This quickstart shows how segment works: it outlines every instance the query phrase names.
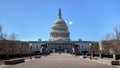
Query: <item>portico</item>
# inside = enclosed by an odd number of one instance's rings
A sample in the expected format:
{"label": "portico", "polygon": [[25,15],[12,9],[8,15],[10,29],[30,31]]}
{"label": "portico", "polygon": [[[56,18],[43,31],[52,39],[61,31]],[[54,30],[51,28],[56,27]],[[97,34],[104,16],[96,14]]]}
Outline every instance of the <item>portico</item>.
{"label": "portico", "polygon": [[67,42],[69,43],[63,42],[49,42],[51,43],[47,43],[48,48],[51,52],[54,48],[55,50],[55,52],[59,52],[59,51],[63,52],[67,51],[67,53],[73,52],[72,51],[72,47],[73,43]]}

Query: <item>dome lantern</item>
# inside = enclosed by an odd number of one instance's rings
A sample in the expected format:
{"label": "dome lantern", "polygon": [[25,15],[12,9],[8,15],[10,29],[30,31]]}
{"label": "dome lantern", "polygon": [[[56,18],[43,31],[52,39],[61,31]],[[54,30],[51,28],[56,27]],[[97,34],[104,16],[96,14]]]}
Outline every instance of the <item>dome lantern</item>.
{"label": "dome lantern", "polygon": [[62,16],[61,9],[59,9],[58,19],[62,19]]}

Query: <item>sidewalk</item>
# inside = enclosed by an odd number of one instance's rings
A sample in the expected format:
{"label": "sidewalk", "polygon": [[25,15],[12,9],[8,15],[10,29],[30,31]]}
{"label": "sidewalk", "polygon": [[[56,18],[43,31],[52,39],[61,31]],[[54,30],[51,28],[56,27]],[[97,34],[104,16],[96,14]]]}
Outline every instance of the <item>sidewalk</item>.
{"label": "sidewalk", "polygon": [[110,65],[111,65],[111,63],[112,59],[108,59],[110,60],[104,58],[102,59],[98,58],[100,59],[96,60],[92,59],[92,61],[93,61],[105,64]]}
{"label": "sidewalk", "polygon": [[[5,65],[4,62],[6,60],[0,60],[0,68],[7,67],[9,65]],[[25,62],[30,61],[30,58],[28,57],[21,57],[25,59]],[[35,59],[32,55],[32,60],[36,60]]]}
{"label": "sidewalk", "polygon": [[29,57],[26,61],[25,59],[26,62],[14,65],[4,65],[0,67],[1,68],[1,67],[4,68],[115,68],[115,67],[108,65],[100,63],[94,62],[91,60],[88,59],[90,58],[83,59],[82,56],[76,56],[68,54],[62,53],[63,54],[53,53],[47,56],[42,56],[40,59],[36,58],[32,58],[32,60],[29,59]]}
{"label": "sidewalk", "polygon": [[109,58],[101,58],[103,59],[100,58],[97,60],[92,59],[92,61],[104,64],[117,67],[120,68],[120,65],[111,65],[111,61],[113,61],[113,59]]}

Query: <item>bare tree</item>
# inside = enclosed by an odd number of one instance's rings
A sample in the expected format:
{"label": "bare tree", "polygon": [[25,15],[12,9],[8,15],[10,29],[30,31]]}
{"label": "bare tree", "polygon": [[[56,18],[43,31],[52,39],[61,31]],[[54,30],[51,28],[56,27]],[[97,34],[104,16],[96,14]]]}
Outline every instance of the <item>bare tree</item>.
{"label": "bare tree", "polygon": [[102,45],[104,53],[113,54],[120,54],[119,50],[120,52],[120,45],[119,47],[120,43],[120,25],[117,26],[115,26],[114,31],[113,33],[107,33],[105,36],[105,40],[102,41]]}
{"label": "bare tree", "polygon": [[0,40],[4,40],[7,39],[7,33],[4,33],[3,31],[3,27],[0,23]]}
{"label": "bare tree", "polygon": [[4,40],[8,38],[6,38],[7,36],[7,34],[5,33],[3,33],[3,28],[1,24],[0,25],[0,53],[7,51],[5,49],[5,47]]}
{"label": "bare tree", "polygon": [[112,38],[112,37],[111,33],[107,33],[105,36],[105,40],[111,40]]}
{"label": "bare tree", "polygon": [[2,25],[0,23],[0,34],[2,31]]}
{"label": "bare tree", "polygon": [[15,43],[17,34],[13,33],[10,34],[10,39],[12,42],[12,53],[15,54]]}
{"label": "bare tree", "polygon": [[7,33],[4,33],[3,35],[3,39],[5,40],[9,39],[6,37],[8,36]]}
{"label": "bare tree", "polygon": [[1,23],[0,26],[0,40],[4,39],[2,38],[3,34],[3,31]]}
{"label": "bare tree", "polygon": [[10,40],[14,41],[17,40],[17,34],[13,33],[11,33],[10,36]]}
{"label": "bare tree", "polygon": [[114,30],[115,34],[115,39],[120,40],[120,25],[116,26],[115,26]]}

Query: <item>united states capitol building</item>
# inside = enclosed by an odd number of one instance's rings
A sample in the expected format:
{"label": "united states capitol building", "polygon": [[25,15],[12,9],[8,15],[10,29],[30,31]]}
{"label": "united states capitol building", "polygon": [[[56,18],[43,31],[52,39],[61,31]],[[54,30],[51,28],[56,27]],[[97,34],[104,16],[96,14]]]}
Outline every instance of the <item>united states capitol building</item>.
{"label": "united states capitol building", "polygon": [[[70,34],[69,29],[66,23],[62,17],[61,9],[59,9],[58,17],[54,22],[51,28],[50,37],[48,41],[44,41],[40,40],[36,41],[29,41],[29,42],[32,46],[32,51],[35,52],[44,52],[42,51],[51,52],[59,52],[59,51],[63,52],[70,53],[75,51],[75,46],[77,50],[79,53],[88,52],[89,54],[90,48],[90,41],[84,41],[80,40],[76,41],[72,41],[72,39],[70,39]],[[44,45],[46,46],[43,46]]]}

